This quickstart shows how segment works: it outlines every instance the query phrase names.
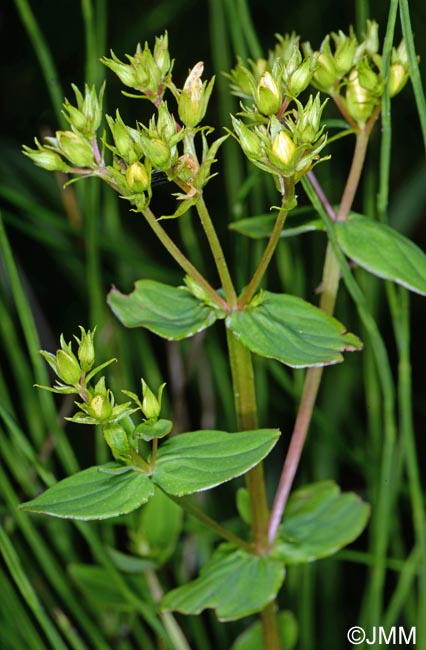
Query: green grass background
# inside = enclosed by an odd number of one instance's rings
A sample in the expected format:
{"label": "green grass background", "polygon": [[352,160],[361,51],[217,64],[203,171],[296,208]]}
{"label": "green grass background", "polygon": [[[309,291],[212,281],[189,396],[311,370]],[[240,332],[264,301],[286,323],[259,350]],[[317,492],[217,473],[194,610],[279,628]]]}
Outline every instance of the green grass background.
{"label": "green grass background", "polygon": [[[398,44],[402,31],[412,38],[420,58],[420,72],[397,99],[373,135],[356,210],[386,220],[425,249],[425,167],[426,113],[424,100],[426,9],[422,1],[336,3],[331,1],[287,3],[235,0],[199,0],[42,2],[15,0],[0,9],[1,74],[0,239],[0,548],[4,561],[0,568],[0,646],[8,650],[77,648],[131,650],[173,646],[167,644],[143,575],[130,577],[119,570],[108,549],[129,550],[128,521],[80,524],[23,514],[15,506],[53,481],[106,458],[105,446],[90,428],[65,426],[63,418],[72,411],[72,400],[60,400],[32,386],[50,382],[39,348],[55,350],[61,331],[69,341],[80,325],[98,327],[98,356],[102,360],[114,355],[120,360],[108,375],[113,388],[137,390],[141,375],[155,387],[167,380],[167,408],[180,430],[216,426],[232,430],[234,418],[230,380],[220,331],[179,345],[165,343],[142,331],[124,331],[105,305],[105,296],[112,283],[125,292],[142,276],[178,284],[182,274],[161,249],[140,218],[106,188],[90,180],[64,193],[54,176],[37,168],[20,154],[21,145],[65,125],[60,107],[64,96],[73,99],[70,84],[99,83],[107,76],[107,110],[112,113],[117,105],[128,122],[147,115],[145,104],[121,97],[119,83],[97,60],[112,48],[119,57],[168,29],[176,79],[181,83],[194,62],[205,60],[207,75],[218,75],[208,120],[220,130],[237,107],[220,72],[233,66],[236,56],[258,58],[274,45],[274,34],[295,31],[318,48],[325,33],[354,26],[360,35],[367,16],[378,20],[382,39],[390,16],[388,33]],[[278,605],[294,612],[300,624],[299,650],[346,649],[346,630],[353,624],[417,627],[417,648],[426,649],[426,540],[424,506],[425,355],[424,334],[426,323],[424,299],[384,284],[359,270],[353,274],[365,297],[365,308],[377,322],[382,338],[370,338],[344,286],[339,295],[336,315],[365,341],[365,351],[348,356],[344,364],[327,370],[297,482],[334,478],[344,488],[356,491],[372,504],[372,522],[359,541],[332,559],[290,569]],[[236,146],[230,141],[223,147],[217,167],[219,174],[206,191],[206,199],[230,257],[239,288],[243,286],[263,246],[228,232],[228,221],[267,211],[274,199],[269,186],[242,159]],[[304,376],[273,362],[255,361],[261,426],[278,426],[284,431],[282,446],[268,464],[268,488],[272,497]],[[268,276],[268,287],[316,300],[326,242],[318,232],[282,242]],[[173,559],[158,575],[165,589],[182,580],[204,561],[216,541],[188,522]],[[179,619],[193,649],[228,649],[246,623],[219,624],[209,612],[198,619]],[[350,163],[352,142],[335,143],[331,161],[317,169],[331,201],[338,202]],[[218,283],[203,242],[188,216],[166,225],[213,283]],[[111,591],[98,601],[80,586],[72,567],[81,563],[102,568],[101,578]],[[231,486],[205,495],[207,511],[232,524],[236,516]],[[167,186],[155,192],[153,211],[172,205]]]}

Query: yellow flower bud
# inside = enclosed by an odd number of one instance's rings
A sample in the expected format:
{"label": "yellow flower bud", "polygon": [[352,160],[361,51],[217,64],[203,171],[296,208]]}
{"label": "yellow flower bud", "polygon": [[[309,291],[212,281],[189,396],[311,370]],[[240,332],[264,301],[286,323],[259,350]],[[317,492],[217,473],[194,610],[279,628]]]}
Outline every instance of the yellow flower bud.
{"label": "yellow flower bud", "polygon": [[135,162],[127,167],[126,174],[126,180],[128,185],[132,192],[137,193],[141,193],[147,190],[149,186],[150,181],[148,173],[144,165],[140,162]]}
{"label": "yellow flower bud", "polygon": [[296,150],[296,146],[293,141],[291,137],[284,131],[279,131],[276,135],[272,144],[272,151],[276,158],[285,165],[287,166],[291,164],[294,154]]}
{"label": "yellow flower bud", "polygon": [[256,90],[256,103],[260,112],[267,116],[275,114],[279,111],[282,103],[282,94],[277,83],[270,72],[266,71],[262,75],[258,83]]}

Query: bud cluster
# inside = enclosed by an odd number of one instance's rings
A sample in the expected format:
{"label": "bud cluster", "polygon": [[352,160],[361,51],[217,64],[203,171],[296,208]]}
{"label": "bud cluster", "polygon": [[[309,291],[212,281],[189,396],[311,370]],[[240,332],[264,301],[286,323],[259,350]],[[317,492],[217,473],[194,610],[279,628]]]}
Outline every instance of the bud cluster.
{"label": "bud cluster", "polygon": [[320,125],[322,113],[326,102],[321,104],[319,94],[315,98],[311,96],[305,106],[295,99],[296,108],[289,111],[279,120],[274,114],[268,120],[267,124],[258,124],[251,127],[246,124],[240,119],[232,117],[234,132],[245,154],[254,165],[278,177],[289,178],[296,182],[319,162],[325,159],[318,156],[326,143],[327,136],[323,133],[324,127]]}
{"label": "bud cluster", "polygon": [[274,50],[269,53],[268,59],[259,59],[255,62],[249,60],[247,66],[239,58],[235,67],[228,75],[233,93],[245,99],[251,100],[253,109],[266,116],[275,115],[283,111],[290,101],[299,96],[307,87],[317,66],[316,59],[318,55],[302,54],[299,43],[300,38],[293,33],[285,36],[277,35],[278,42]]}
{"label": "bud cluster", "polygon": [[[112,359],[94,368],[95,358],[94,336],[95,330],[85,330],[80,326],[81,337],[74,337],[78,344],[77,353],[73,351],[72,342],[67,343],[62,334],[60,338],[60,347],[55,354],[45,351],[40,352],[59,379],[53,387],[43,386],[38,387],[60,394],[77,394],[82,401],[75,403],[78,410],[73,416],[66,419],[75,423],[97,425],[101,427],[105,439],[115,458],[130,465],[138,458],[138,438],[147,441],[160,438],[171,432],[172,421],[160,419],[162,395],[165,385],[161,385],[156,396],[142,378],[142,398],[127,390],[121,391],[131,399],[118,405],[112,390],[107,387],[104,375],[92,386],[91,381],[95,374],[116,360]],[[138,411],[142,412],[143,418],[139,424],[134,424],[129,417]],[[147,466],[143,459],[139,459],[143,467]]]}
{"label": "bud cluster", "polygon": [[[320,90],[328,94],[334,99],[347,120],[355,128],[362,128],[379,105],[387,83],[382,74],[382,57],[379,53],[378,23],[369,19],[363,41],[359,41],[351,28],[349,36],[340,31],[326,36],[322,43],[318,52],[313,52],[311,45],[307,43],[303,44],[305,54],[317,57],[317,65],[311,83]],[[396,95],[404,86],[409,76],[408,60],[404,40],[397,49],[393,47],[388,82],[391,97]]]}
{"label": "bud cluster", "polygon": [[162,36],[156,38],[154,47],[152,52],[147,43],[145,43],[143,50],[138,43],[134,56],[126,55],[129,63],[122,63],[111,49],[111,58],[103,57],[100,61],[111,69],[119,78],[124,85],[140,92],[142,96],[147,98],[157,105],[162,99],[165,91],[171,80],[171,74],[173,62],[170,58],[168,46],[168,37],[167,32]]}
{"label": "bud cluster", "polygon": [[[205,136],[212,128],[199,126],[205,115],[214,84],[214,77],[207,81],[202,80],[204,65],[200,61],[191,69],[181,89],[177,88],[172,80],[173,62],[168,51],[168,37],[166,33],[155,40],[152,51],[146,42],[143,49],[139,43],[133,56],[127,55],[128,62],[123,64],[112,51],[111,58],[100,59],[106,66],[115,72],[123,84],[139,92],[138,98],[148,98],[156,108],[156,116],[152,117],[147,126],[138,122],[133,126],[126,125],[117,109],[114,117],[109,115],[105,116],[112,140],[104,135],[100,146],[96,136],[102,120],[103,85],[98,93],[86,85],[84,95],[76,86],[72,86],[76,99],[76,106],[65,100],[63,113],[70,125],[70,130],[56,132],[55,137],[46,137],[44,145],[35,139],[36,148],[24,147],[24,153],[43,169],[76,174],[81,177],[96,176],[106,182],[140,211],[148,206],[152,195],[151,184],[153,170],[161,170],[170,181],[174,182],[186,193],[176,195],[182,202],[173,216],[178,216],[186,211],[194,201],[194,197],[211,177],[210,168],[219,145],[224,139],[220,138],[209,148]],[[177,104],[177,113],[181,122],[179,124],[163,98],[167,89],[171,92]],[[197,159],[194,137],[200,131],[203,138],[201,162]],[[112,152],[112,159],[109,163],[104,160],[105,149]]]}

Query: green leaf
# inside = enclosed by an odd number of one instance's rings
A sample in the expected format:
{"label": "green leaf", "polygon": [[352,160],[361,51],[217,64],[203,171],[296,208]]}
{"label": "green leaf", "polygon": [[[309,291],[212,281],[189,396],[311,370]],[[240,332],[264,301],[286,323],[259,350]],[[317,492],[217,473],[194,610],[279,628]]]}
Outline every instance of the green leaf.
{"label": "green leaf", "polygon": [[[324,230],[324,225],[321,219],[316,216],[311,207],[306,208],[302,208],[291,211],[287,217],[285,225],[280,236],[284,238],[290,237],[312,231],[320,230]],[[237,232],[254,239],[268,238],[271,234],[276,220],[276,214],[271,213],[254,216],[236,221],[230,224],[229,228]]]}
{"label": "green leaf", "polygon": [[154,493],[154,487],[148,476],[139,471],[131,470],[121,474],[119,470],[124,466],[112,462],[104,465],[91,467],[64,479],[53,486],[34,499],[20,505],[20,508],[31,512],[48,514],[57,517],[83,520],[104,519],[131,512],[149,500]]}
{"label": "green leaf", "polygon": [[213,324],[217,317],[216,311],[195,298],[186,287],[173,287],[153,280],[140,280],[135,283],[135,290],[126,296],[114,288],[108,293],[107,302],[121,323],[127,327],[144,327],[160,336],[169,340],[179,340],[191,336]]}
{"label": "green leaf", "polygon": [[269,452],[278,440],[281,431],[275,429],[262,429],[258,430],[233,433],[214,430],[204,430],[181,434],[168,439],[159,449],[152,478],[165,492],[175,496],[182,496],[213,487],[244,473],[261,461]]}
{"label": "green leaf", "polygon": [[357,538],[367,524],[370,510],[369,505],[364,502],[354,493],[341,493],[339,486],[332,481],[324,481],[301,487],[290,496],[282,524],[279,529],[279,536],[277,540],[277,551],[279,555],[288,564],[303,563],[330,556]]}
{"label": "green leaf", "polygon": [[154,422],[148,421],[142,422],[135,428],[134,432],[137,437],[142,439],[146,441],[150,441],[155,438],[158,439],[162,438],[169,434],[173,427],[173,422],[169,420],[165,419],[160,419]]}
{"label": "green leaf", "polygon": [[[98,610],[103,611],[106,609],[118,612],[130,612],[134,611],[134,603],[124,598],[122,591],[111,579],[110,573],[104,567],[81,564],[71,564],[68,568],[71,577],[87,598],[91,600]],[[133,579],[128,577],[125,579],[130,581]]]}
{"label": "green leaf", "polygon": [[274,358],[292,367],[322,366],[343,361],[342,352],[360,349],[363,345],[356,336],[348,332],[340,322],[328,315],[324,311],[297,297],[284,294],[276,294],[266,291],[257,296],[243,311],[234,310],[226,319],[226,324],[249,350],[261,356]]}
{"label": "green leaf", "polygon": [[[293,614],[289,611],[283,611],[278,613],[278,626],[280,639],[281,643],[280,650],[292,650],[296,644],[298,636],[298,627],[297,622]],[[263,648],[262,625],[261,621],[258,621],[253,624],[238,637],[232,646],[231,650],[259,650]]]}
{"label": "green leaf", "polygon": [[410,240],[391,227],[357,214],[351,214],[346,222],[337,222],[335,226],[338,242],[345,254],[359,265],[371,273],[381,278],[393,281],[421,295],[426,295],[426,254]]}
{"label": "green leaf", "polygon": [[183,510],[177,503],[173,501],[163,492],[159,489],[156,489],[154,497],[141,509],[139,523],[137,529],[132,534],[132,541],[135,548],[137,548],[139,553],[151,558],[158,564],[164,563],[173,553],[182,528]]}
{"label": "green leaf", "polygon": [[284,563],[278,559],[253,555],[242,549],[237,549],[233,544],[225,543],[218,547],[211,559],[202,569],[199,577],[190,583],[167,593],[162,602],[162,609],[169,610],[176,610],[182,613],[196,615],[207,608],[215,609],[219,620],[231,620],[241,618],[259,611],[269,603],[273,601],[284,580]]}

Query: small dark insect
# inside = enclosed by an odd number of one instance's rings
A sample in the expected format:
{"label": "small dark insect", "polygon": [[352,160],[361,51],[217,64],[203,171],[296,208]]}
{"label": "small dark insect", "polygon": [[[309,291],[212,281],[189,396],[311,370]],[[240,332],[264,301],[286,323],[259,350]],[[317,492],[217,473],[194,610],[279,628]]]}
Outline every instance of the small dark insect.
{"label": "small dark insect", "polygon": [[151,186],[156,186],[164,184],[168,182],[169,182],[166,173],[162,171],[157,169],[153,169],[152,171],[151,178]]}

